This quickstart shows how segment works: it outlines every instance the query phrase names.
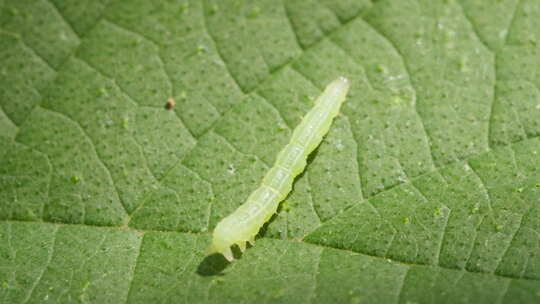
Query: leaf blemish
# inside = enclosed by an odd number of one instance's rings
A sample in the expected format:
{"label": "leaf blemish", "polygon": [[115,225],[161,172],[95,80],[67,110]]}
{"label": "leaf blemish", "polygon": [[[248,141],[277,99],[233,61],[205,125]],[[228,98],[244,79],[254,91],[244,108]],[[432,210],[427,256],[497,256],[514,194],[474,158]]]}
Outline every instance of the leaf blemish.
{"label": "leaf blemish", "polygon": [[168,98],[166,102],[165,107],[168,110],[172,110],[174,108],[175,104],[175,102],[173,98],[171,97],[169,98]]}

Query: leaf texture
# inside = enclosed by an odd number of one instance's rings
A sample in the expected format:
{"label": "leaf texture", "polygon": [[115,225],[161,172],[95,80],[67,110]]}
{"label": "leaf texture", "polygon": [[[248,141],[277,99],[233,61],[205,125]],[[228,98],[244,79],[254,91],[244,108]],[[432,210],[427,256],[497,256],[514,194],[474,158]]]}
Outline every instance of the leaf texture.
{"label": "leaf texture", "polygon": [[[120,1],[0,0],[0,303],[254,303],[539,303],[540,295],[540,4],[533,0],[362,0],[257,1],[227,0]],[[238,207],[258,183],[324,86],[341,74],[351,79],[352,90],[336,121],[271,222],[262,231],[256,244],[230,265],[220,255],[204,256],[215,223]],[[177,104],[171,111],[163,107],[171,96]]]}

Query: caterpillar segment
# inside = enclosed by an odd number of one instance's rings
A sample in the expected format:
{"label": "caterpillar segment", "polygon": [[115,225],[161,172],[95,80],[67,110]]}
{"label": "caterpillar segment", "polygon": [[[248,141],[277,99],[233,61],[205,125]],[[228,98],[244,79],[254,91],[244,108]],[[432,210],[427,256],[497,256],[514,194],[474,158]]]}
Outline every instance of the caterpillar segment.
{"label": "caterpillar segment", "polygon": [[344,77],[340,77],[328,85],[315,102],[314,106],[305,116],[294,130],[289,142],[279,153],[273,166],[264,177],[259,188],[252,192],[244,204],[240,206],[231,214],[221,220],[214,229],[212,243],[208,253],[221,253],[228,261],[233,261],[234,258],[230,247],[236,244],[242,252],[246,249],[246,241],[253,245],[255,237],[261,228],[277,210],[279,204],[287,195],[291,191],[294,178],[305,169],[308,155],[319,145],[329,129],[333,120],[338,115],[339,110],[347,95],[350,85],[348,80]]}

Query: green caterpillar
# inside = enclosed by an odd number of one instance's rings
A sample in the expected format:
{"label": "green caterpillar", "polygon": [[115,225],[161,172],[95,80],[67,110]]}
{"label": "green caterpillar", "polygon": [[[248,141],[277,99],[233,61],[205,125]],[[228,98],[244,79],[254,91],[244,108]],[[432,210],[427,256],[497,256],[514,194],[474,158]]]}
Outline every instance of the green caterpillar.
{"label": "green caterpillar", "polygon": [[234,258],[230,247],[236,243],[243,252],[246,247],[246,242],[250,242],[253,246],[255,236],[263,225],[276,211],[279,204],[287,195],[291,191],[294,178],[304,170],[308,155],[318,146],[329,129],[333,120],[337,115],[349,89],[349,81],[344,77],[340,77],[328,85],[323,92],[317,99],[314,106],[307,114],[293,132],[291,139],[278,155],[274,165],[264,177],[260,186],[248,197],[247,201],[231,214],[220,221],[213,232],[213,241],[208,253],[222,253],[227,260],[232,261]]}

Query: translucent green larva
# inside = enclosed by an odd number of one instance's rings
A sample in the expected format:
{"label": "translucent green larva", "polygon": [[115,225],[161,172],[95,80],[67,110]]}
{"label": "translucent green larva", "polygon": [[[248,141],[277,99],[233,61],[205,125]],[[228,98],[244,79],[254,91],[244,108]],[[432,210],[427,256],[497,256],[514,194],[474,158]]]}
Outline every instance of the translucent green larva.
{"label": "translucent green larva", "polygon": [[287,195],[291,191],[294,178],[304,170],[308,155],[318,146],[329,129],[333,120],[337,115],[349,89],[349,82],[345,77],[340,77],[329,84],[315,102],[314,106],[307,114],[293,132],[291,139],[278,155],[274,165],[264,177],[260,186],[248,197],[246,202],[231,214],[220,221],[213,232],[213,241],[208,253],[222,253],[227,260],[232,261],[233,257],[230,247],[236,243],[243,252],[247,242],[254,243],[254,237],[265,222],[276,212],[278,205]]}

